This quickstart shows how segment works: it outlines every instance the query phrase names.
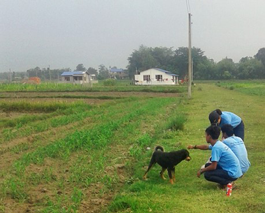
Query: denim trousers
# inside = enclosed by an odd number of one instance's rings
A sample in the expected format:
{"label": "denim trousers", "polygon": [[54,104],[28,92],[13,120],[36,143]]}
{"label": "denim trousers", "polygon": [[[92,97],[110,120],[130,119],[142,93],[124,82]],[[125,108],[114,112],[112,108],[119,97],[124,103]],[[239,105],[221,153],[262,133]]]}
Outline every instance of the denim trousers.
{"label": "denim trousers", "polygon": [[242,120],[241,122],[238,126],[233,129],[234,130],[234,134],[235,136],[240,137],[244,142],[244,124]]}
{"label": "denim trousers", "polygon": [[213,182],[215,182],[222,185],[226,185],[231,182],[237,180],[237,178],[233,178],[228,175],[228,172],[220,168],[217,168],[217,169],[205,172],[204,171],[204,176],[206,180]]}
{"label": "denim trousers", "polygon": [[[213,182],[215,182],[222,185],[226,185],[231,182],[237,180],[237,178],[233,178],[229,176],[227,171],[223,170],[219,165],[216,166],[218,167],[214,170],[204,172],[204,176],[206,180]],[[210,163],[205,164],[205,168],[206,167],[210,165]]]}

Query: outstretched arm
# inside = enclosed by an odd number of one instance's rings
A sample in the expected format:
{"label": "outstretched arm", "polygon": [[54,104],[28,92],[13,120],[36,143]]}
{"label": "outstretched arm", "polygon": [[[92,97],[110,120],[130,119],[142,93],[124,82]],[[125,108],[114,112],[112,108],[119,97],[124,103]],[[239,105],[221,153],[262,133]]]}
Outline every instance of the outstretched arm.
{"label": "outstretched arm", "polygon": [[186,148],[191,149],[196,149],[205,150],[209,150],[209,145],[205,144],[206,145],[188,145],[188,147]]}

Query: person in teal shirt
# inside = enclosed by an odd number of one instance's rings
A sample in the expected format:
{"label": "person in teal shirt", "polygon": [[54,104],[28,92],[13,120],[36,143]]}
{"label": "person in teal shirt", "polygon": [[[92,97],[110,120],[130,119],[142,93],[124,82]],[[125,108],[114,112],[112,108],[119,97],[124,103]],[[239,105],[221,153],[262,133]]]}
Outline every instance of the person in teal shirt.
{"label": "person in teal shirt", "polygon": [[240,163],[241,169],[241,170],[243,174],[247,172],[251,164],[250,163],[248,159],[248,157],[247,150],[243,141],[241,138],[233,135],[233,128],[231,125],[227,124],[224,124],[221,129],[223,137],[223,143],[227,145],[234,153],[237,157]]}
{"label": "person in teal shirt", "polygon": [[[201,168],[197,173],[197,177],[200,177],[201,174],[204,174],[205,179],[209,181],[218,183],[222,186],[226,186],[227,184],[232,182],[236,180],[243,175],[241,169],[239,160],[229,147],[220,141],[218,140],[220,133],[220,129],[217,125],[212,125],[205,130],[205,135],[206,141],[210,144],[212,148],[211,153],[211,163],[207,163],[204,168]],[[189,145],[187,149],[196,148],[205,150],[209,149],[209,145],[202,145],[196,146]]]}
{"label": "person in teal shirt", "polygon": [[222,126],[226,124],[230,124],[233,128],[234,134],[239,137],[244,141],[244,123],[242,119],[237,115],[231,112],[223,111],[219,110],[221,109],[216,109],[209,114],[209,119],[211,124],[213,125],[213,124],[217,125],[221,128]]}

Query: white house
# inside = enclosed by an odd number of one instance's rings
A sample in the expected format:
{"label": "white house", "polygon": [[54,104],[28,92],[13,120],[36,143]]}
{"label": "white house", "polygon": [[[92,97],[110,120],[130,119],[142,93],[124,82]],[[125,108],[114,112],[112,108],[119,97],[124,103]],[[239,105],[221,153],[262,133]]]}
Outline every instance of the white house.
{"label": "white house", "polygon": [[177,75],[165,70],[157,68],[153,68],[140,72],[140,74],[135,75],[135,85],[173,85],[177,84],[178,86],[178,75]]}
{"label": "white house", "polygon": [[61,75],[63,83],[64,82],[79,84],[87,83],[91,83],[92,79],[92,75],[91,77],[88,73],[81,71],[73,71],[71,72],[63,72]]}
{"label": "white house", "polygon": [[128,78],[128,76],[124,70],[123,69],[111,68],[110,67],[109,73],[111,78],[117,79],[115,78],[123,79]]}

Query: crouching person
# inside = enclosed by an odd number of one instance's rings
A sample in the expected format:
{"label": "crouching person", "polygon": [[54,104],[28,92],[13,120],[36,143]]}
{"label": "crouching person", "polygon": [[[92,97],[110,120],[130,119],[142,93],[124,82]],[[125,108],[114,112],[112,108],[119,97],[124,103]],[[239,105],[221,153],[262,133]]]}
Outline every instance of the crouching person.
{"label": "crouching person", "polygon": [[[229,147],[220,141],[218,140],[220,133],[220,128],[214,125],[209,127],[205,130],[205,134],[206,140],[212,147],[211,156],[211,163],[205,164],[205,168],[201,168],[197,173],[197,177],[200,177],[201,174],[204,174],[205,179],[209,181],[218,183],[224,189],[228,183],[232,183],[240,177],[242,173],[239,160]],[[204,148],[206,149],[207,144]]]}

